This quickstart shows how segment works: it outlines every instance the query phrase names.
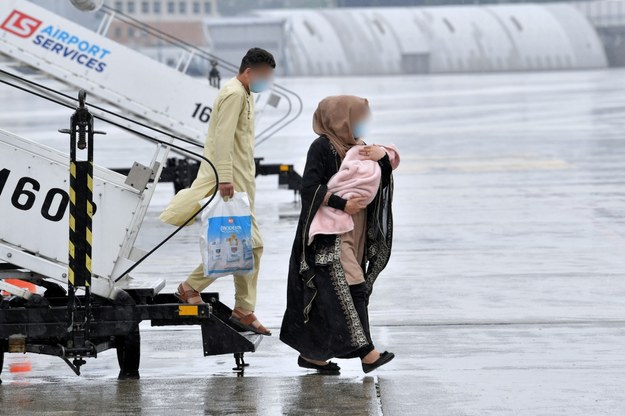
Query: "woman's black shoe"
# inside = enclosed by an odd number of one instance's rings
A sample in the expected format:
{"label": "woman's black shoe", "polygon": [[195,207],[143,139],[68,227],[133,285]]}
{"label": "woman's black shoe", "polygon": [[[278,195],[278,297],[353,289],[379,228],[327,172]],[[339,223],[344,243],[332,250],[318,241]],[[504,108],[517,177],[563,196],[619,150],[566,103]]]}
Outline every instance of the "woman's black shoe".
{"label": "woman's black shoe", "polygon": [[340,367],[335,363],[329,362],[325,365],[318,365],[310,362],[306,360],[299,356],[298,359],[298,365],[303,368],[312,369],[317,370],[321,374],[332,375],[336,375],[340,374]]}
{"label": "woman's black shoe", "polygon": [[368,373],[387,363],[391,361],[395,356],[393,353],[385,351],[385,352],[381,353],[379,358],[375,362],[370,364],[362,363],[362,366],[364,373]]}

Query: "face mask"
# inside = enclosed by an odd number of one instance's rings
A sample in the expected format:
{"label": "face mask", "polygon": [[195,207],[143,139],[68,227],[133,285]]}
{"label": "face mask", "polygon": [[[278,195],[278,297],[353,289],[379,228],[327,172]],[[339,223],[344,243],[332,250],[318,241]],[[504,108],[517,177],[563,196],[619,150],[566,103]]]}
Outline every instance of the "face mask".
{"label": "face mask", "polygon": [[365,137],[368,131],[368,126],[367,122],[362,121],[356,123],[352,126],[352,130],[354,138],[361,138]]}
{"label": "face mask", "polygon": [[270,83],[268,80],[264,79],[256,79],[252,81],[251,80],[249,87],[251,92],[256,93],[260,93],[265,91],[269,89],[270,87]]}

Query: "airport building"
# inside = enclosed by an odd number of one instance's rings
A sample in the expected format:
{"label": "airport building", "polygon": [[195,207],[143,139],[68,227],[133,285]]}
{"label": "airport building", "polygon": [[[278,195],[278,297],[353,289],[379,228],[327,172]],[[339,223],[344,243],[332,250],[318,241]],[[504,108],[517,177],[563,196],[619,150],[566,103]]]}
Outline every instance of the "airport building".
{"label": "airport building", "polygon": [[318,10],[311,9],[289,10],[264,10],[255,12],[254,17],[244,18],[206,19],[205,23],[211,51],[227,59],[241,54],[246,40],[251,38],[278,55],[284,75],[307,76],[334,75],[406,74],[584,69],[623,65],[625,30],[625,2],[611,2],[612,7],[606,7],[604,2],[583,3],[482,5],[394,8],[353,8]]}

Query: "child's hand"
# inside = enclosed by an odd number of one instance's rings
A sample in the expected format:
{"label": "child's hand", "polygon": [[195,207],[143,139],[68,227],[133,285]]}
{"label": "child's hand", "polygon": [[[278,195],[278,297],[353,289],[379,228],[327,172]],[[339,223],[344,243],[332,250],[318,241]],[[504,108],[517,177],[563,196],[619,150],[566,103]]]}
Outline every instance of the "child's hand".
{"label": "child's hand", "polygon": [[366,145],[359,150],[359,154],[366,159],[374,161],[378,161],[383,158],[386,152],[382,147],[375,145]]}

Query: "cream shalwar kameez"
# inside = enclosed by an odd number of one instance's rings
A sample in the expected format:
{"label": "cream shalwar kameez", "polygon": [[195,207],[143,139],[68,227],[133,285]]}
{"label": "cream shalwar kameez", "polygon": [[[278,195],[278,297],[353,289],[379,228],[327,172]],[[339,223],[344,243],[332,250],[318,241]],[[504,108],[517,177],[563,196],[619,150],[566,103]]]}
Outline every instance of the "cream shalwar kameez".
{"label": "cream shalwar kameez", "polygon": [[[255,191],[256,189],[254,151],[255,140],[254,127],[254,104],[253,97],[236,77],[227,82],[220,91],[214,103],[207,137],[204,148],[204,156],[215,165],[221,183],[233,183],[235,192],[246,192],[249,198],[252,215],[252,236],[254,263],[254,270],[249,275],[234,275],[235,293],[235,307],[254,311],[256,302],[256,293],[260,262],[263,248],[263,243],[254,212]],[[178,226],[182,224],[195,212],[200,208],[199,201],[213,193],[216,185],[214,170],[203,160],[197,176],[190,188],[179,191],[159,218],[166,223]],[[186,281],[195,291],[202,291],[216,279],[204,276],[202,263],[188,277]]]}

